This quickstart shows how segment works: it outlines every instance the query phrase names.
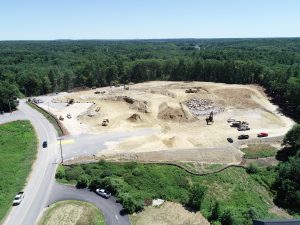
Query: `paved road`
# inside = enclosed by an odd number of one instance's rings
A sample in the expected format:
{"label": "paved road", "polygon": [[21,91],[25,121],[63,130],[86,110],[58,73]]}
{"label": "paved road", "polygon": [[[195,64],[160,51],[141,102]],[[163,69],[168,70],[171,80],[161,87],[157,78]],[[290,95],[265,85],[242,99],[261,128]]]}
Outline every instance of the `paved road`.
{"label": "paved road", "polygon": [[[6,225],[31,225],[35,223],[37,217],[46,205],[46,201],[51,191],[54,181],[54,176],[56,168],[56,161],[58,154],[58,147],[56,139],[56,133],[52,125],[39,113],[31,108],[22,101],[21,100],[19,107],[19,111],[13,113],[0,116],[0,123],[8,122],[19,119],[28,119],[34,127],[38,137],[39,143],[37,158],[33,166],[33,169],[27,181],[27,185],[24,189],[25,197],[20,205],[12,208],[4,223]],[[41,146],[41,141],[48,140],[48,148],[44,150]]]}
{"label": "paved road", "polygon": [[47,204],[50,205],[58,201],[67,200],[75,200],[86,201],[92,203],[101,210],[105,218],[106,225],[130,225],[129,220],[127,215],[121,215],[120,213],[123,208],[119,203],[116,203],[116,198],[112,197],[108,199],[105,199],[86,189],[76,189],[75,187],[54,183],[51,194],[48,200]]}
{"label": "paved road", "polygon": [[[4,225],[33,225],[41,214],[44,208],[51,203],[60,200],[71,199],[78,200],[82,200],[94,203],[97,207],[103,211],[107,225],[125,225],[130,224],[129,221],[128,216],[121,216],[119,212],[122,208],[120,204],[116,203],[113,198],[109,200],[102,199],[93,193],[86,190],[77,190],[76,188],[55,184],[55,177],[54,179],[57,163],[60,158],[56,132],[52,125],[39,113],[27,105],[24,101],[20,101],[19,110],[15,112],[2,115],[0,115],[0,124],[17,120],[24,119],[30,120],[37,134],[39,145],[36,162],[35,162],[31,173],[27,181],[26,187],[24,188],[25,198],[19,206],[13,207],[4,222]],[[84,147],[84,143],[90,143],[85,141],[78,141],[78,144],[71,147],[69,156],[72,157],[72,153],[76,155],[76,149],[79,147]],[[41,143],[46,140],[48,141],[48,147],[45,149],[41,147]],[[77,140],[81,140],[79,136]]]}

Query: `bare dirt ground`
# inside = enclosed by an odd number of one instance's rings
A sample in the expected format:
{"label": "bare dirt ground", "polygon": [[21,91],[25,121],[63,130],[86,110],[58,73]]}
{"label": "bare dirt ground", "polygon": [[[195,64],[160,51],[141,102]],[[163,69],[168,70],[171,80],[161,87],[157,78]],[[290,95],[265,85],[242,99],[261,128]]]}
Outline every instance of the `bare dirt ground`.
{"label": "bare dirt ground", "polygon": [[[86,91],[70,93],[62,93],[52,99],[51,104],[39,104],[57,117],[64,116],[63,124],[71,134],[76,135],[85,133],[100,134],[106,132],[130,131],[140,128],[152,128],[156,131],[149,135],[128,138],[119,142],[106,143],[107,147],[101,154],[139,153],[154,151],[160,151],[177,150],[179,158],[185,156],[181,149],[202,149],[193,160],[200,160],[204,157],[207,162],[213,161],[227,163],[240,163],[243,154],[238,150],[237,144],[233,145],[235,149],[225,140],[230,136],[238,144],[237,136],[241,134],[248,134],[251,139],[256,137],[257,133],[268,132],[270,137],[282,136],[290,129],[294,122],[280,113],[277,106],[270,102],[260,86],[248,85],[234,85],[204,82],[177,82],[155,81],[130,85],[129,90],[124,89],[124,87],[107,87]],[[251,130],[243,132],[229,126],[228,118],[248,122]],[[215,112],[213,125],[207,125],[205,118],[211,111]],[[68,99],[74,99],[75,103],[69,106],[65,106]],[[185,93],[188,88],[196,89],[198,93]],[[109,119],[108,126],[101,126],[103,119]],[[223,149],[213,153],[211,149]],[[72,115],[70,119],[66,118],[67,114]],[[228,156],[230,148],[230,158]]]}
{"label": "bare dirt ground", "polygon": [[150,206],[140,213],[131,215],[130,218],[133,225],[146,225],[150,224],[155,225],[209,225],[209,223],[199,212],[195,213],[187,211],[183,206],[177,203],[166,202],[159,207]]}

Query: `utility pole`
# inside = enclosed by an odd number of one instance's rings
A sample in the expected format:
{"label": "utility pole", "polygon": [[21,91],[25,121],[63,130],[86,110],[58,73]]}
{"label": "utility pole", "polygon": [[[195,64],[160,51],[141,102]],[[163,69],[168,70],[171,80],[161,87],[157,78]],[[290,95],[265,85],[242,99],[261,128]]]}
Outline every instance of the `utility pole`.
{"label": "utility pole", "polygon": [[65,139],[61,137],[58,138],[58,139],[60,142],[60,147],[61,159],[61,163],[63,163],[63,159],[62,148],[61,140]]}

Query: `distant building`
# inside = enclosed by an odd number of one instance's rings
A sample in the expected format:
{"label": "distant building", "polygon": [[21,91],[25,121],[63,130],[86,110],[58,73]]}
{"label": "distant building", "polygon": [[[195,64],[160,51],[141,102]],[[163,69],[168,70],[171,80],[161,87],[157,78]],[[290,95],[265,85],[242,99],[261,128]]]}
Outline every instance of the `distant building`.
{"label": "distant building", "polygon": [[300,225],[300,219],[287,219],[285,220],[253,220],[253,225]]}

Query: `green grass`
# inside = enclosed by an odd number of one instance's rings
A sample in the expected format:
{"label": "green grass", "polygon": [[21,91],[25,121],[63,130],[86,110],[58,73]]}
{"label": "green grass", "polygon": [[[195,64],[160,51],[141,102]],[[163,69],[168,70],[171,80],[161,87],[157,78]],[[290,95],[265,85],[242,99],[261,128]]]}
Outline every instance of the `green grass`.
{"label": "green grass", "polygon": [[34,130],[29,121],[14,121],[16,122],[7,123],[0,126],[0,196],[0,221],[3,219],[6,213],[12,205],[12,201],[16,193],[22,190],[26,181],[26,179],[31,170],[32,163],[36,157],[37,147],[37,139]]}
{"label": "green grass", "polygon": [[249,159],[258,158],[263,158],[275,156],[277,152],[277,149],[274,147],[270,145],[266,144],[249,144],[247,148],[242,148],[241,151],[245,153],[244,157]]}
{"label": "green grass", "polygon": [[[43,215],[38,224],[38,225],[53,224],[57,224],[62,223],[66,225],[105,225],[104,217],[100,211],[92,204],[86,202],[71,200],[64,201],[58,202],[50,206],[50,208],[45,211]],[[77,210],[82,213],[75,223],[71,221],[74,217],[74,210]],[[70,211],[70,207],[74,207],[71,209]],[[77,212],[75,214],[77,217]]]}
{"label": "green grass", "polygon": [[203,176],[194,176],[179,168],[174,166],[154,164],[122,163],[112,163],[103,161],[98,163],[69,166],[65,166],[65,180],[73,180],[83,175],[87,176],[90,181],[97,179],[102,181],[102,185],[111,190],[120,199],[131,197],[136,201],[146,201],[150,199],[161,198],[171,201],[179,202],[183,204],[187,203],[189,196],[189,186],[199,184],[206,187],[206,191],[200,210],[207,219],[211,213],[211,207],[213,203],[217,201],[220,205],[221,211],[230,210],[235,220],[240,224],[251,224],[251,219],[248,215],[250,209],[258,218],[274,218],[276,215],[269,214],[268,210],[273,207],[272,198],[272,194],[269,192],[268,179],[264,179],[275,172],[272,170],[261,169],[259,174],[249,174],[242,168],[229,168],[219,173]]}
{"label": "green grass", "polygon": [[27,102],[28,105],[39,112],[53,125],[59,136],[63,136],[63,133],[56,119],[48,113],[37,106],[33,103],[31,102]]}

